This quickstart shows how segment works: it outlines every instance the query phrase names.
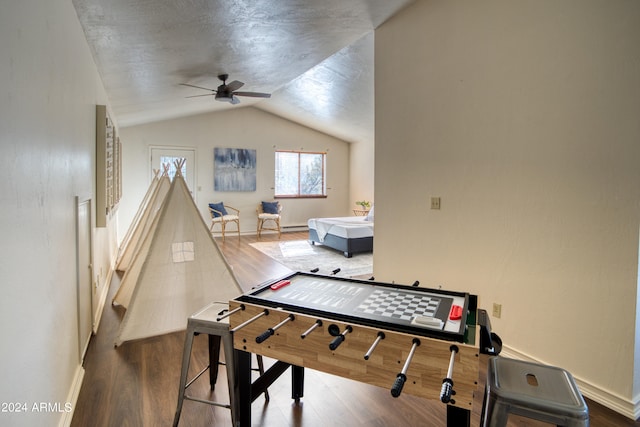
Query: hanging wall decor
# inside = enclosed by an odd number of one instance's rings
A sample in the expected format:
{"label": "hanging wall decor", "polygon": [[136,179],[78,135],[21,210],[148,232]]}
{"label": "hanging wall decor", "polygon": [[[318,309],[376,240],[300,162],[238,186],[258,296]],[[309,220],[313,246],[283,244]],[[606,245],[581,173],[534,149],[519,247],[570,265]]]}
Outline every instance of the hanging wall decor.
{"label": "hanging wall decor", "polygon": [[221,148],[216,147],[214,150],[214,191],[256,191],[256,150],[251,149]]}
{"label": "hanging wall decor", "polygon": [[109,219],[116,211],[122,194],[122,161],[121,157],[122,153],[122,148],[116,128],[105,105],[96,105],[96,227],[106,227]]}

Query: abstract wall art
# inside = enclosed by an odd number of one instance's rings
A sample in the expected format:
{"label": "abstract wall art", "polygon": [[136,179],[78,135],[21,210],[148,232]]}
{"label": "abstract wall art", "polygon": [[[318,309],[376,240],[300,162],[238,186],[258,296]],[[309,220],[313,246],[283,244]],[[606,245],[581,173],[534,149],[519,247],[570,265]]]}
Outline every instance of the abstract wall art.
{"label": "abstract wall art", "polygon": [[214,150],[214,191],[228,192],[233,191],[256,191],[256,165],[257,161],[256,150],[252,149],[224,148],[215,147]]}

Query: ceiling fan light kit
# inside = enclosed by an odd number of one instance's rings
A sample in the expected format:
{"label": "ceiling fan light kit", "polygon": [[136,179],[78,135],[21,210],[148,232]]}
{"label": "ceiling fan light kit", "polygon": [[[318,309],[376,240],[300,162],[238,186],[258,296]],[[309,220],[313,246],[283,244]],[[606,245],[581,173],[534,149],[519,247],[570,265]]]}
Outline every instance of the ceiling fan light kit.
{"label": "ceiling fan light kit", "polygon": [[185,83],[180,83],[182,85],[210,91],[213,92],[209,94],[188,96],[187,98],[194,97],[214,95],[215,100],[224,102],[228,102],[235,105],[241,102],[236,96],[241,96],[263,98],[270,98],[272,94],[256,92],[249,92],[245,91],[241,92],[238,91],[245,83],[235,80],[227,84],[228,74],[221,74],[217,77],[223,82],[216,89],[212,89]]}

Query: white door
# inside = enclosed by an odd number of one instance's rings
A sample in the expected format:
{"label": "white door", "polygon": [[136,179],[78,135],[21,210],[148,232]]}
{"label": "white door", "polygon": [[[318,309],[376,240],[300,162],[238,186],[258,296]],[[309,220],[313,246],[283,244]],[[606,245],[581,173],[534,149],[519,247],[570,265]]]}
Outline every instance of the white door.
{"label": "white door", "polygon": [[153,170],[160,170],[161,175],[163,171],[163,164],[170,164],[169,176],[172,180],[175,173],[175,169],[174,160],[186,159],[182,171],[185,181],[195,201],[195,178],[196,174],[195,159],[195,149],[163,147],[151,147],[150,180],[154,177]]}
{"label": "white door", "polygon": [[77,268],[78,322],[79,352],[80,364],[82,362],[92,334],[93,326],[92,301],[92,280],[91,221],[91,199],[82,200],[76,197],[77,205],[77,214],[76,231],[77,241],[76,245],[77,251]]}

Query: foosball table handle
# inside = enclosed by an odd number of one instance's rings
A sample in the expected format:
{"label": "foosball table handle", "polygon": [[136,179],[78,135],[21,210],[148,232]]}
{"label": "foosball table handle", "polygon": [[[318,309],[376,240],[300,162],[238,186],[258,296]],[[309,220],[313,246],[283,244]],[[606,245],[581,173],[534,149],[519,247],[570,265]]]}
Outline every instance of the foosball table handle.
{"label": "foosball table handle", "polygon": [[335,335],[338,330],[337,325],[331,325],[329,328],[329,333],[335,337],[329,345],[330,350],[335,351],[341,343],[345,340],[347,334],[353,331],[352,326],[347,326],[343,332],[338,335]]}
{"label": "foosball table handle", "polygon": [[343,335],[338,335],[333,339],[329,345],[330,350],[336,350],[339,346],[345,339],[345,336]]}
{"label": "foosball table handle", "polygon": [[447,378],[443,381],[440,396],[440,398],[441,402],[447,404],[445,403],[453,402],[451,398],[453,393],[454,395],[455,393],[453,390],[453,382],[451,379]]}
{"label": "foosball table handle", "polygon": [[401,393],[407,378],[405,374],[401,373],[400,372],[397,376],[391,389],[391,395],[396,398],[400,396]]}
{"label": "foosball table handle", "polygon": [[258,336],[256,338],[256,343],[260,344],[270,337],[275,334],[276,331],[287,323],[294,320],[295,318],[294,314],[289,314],[286,318],[276,325],[270,328],[269,328],[264,332]]}
{"label": "foosball table handle", "polygon": [[258,344],[263,342],[275,333],[274,329],[273,328],[269,328],[255,339]]}
{"label": "foosball table handle", "polygon": [[452,404],[456,402],[450,398],[456,393],[453,389],[453,381],[452,379],[455,360],[455,356],[459,349],[456,345],[451,345],[450,350],[451,354],[448,368],[447,377],[443,380],[441,389],[440,398],[441,402],[446,404],[451,402]]}
{"label": "foosball table handle", "polygon": [[413,357],[417,348],[421,343],[418,338],[414,338],[412,342],[412,346],[408,356],[406,360],[402,370],[397,376],[391,389],[391,395],[396,398],[400,396],[404,385],[407,379],[406,374],[411,363]]}

